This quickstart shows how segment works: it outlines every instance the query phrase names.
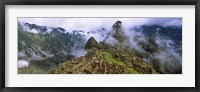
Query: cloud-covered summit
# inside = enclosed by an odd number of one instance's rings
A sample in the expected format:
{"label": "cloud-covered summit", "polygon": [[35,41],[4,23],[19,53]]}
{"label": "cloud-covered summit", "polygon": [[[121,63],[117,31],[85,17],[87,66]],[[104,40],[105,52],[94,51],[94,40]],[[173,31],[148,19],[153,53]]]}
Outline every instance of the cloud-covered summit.
{"label": "cloud-covered summit", "polygon": [[69,32],[71,32],[74,30],[82,30],[85,32],[94,31],[92,30],[97,30],[97,28],[104,28],[107,30],[109,30],[114,23],[119,20],[119,21],[123,21],[122,22],[126,28],[131,28],[135,26],[146,25],[152,25],[169,26],[171,25],[176,26],[181,26],[182,24],[182,19],[180,18],[18,18],[19,23],[20,22],[24,22],[33,24],[49,26],[54,27],[61,27],[65,29]]}

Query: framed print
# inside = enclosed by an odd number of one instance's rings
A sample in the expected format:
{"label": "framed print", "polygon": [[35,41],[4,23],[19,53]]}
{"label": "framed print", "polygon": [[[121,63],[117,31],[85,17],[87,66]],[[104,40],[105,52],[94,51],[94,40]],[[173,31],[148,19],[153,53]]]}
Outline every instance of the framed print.
{"label": "framed print", "polygon": [[7,92],[10,91],[93,91],[167,91],[183,91],[187,92],[194,91],[199,91],[199,61],[198,57],[199,49],[199,17],[199,0],[170,0],[166,1],[150,0],[140,0],[127,1],[113,0],[109,1],[103,0],[83,0],[85,1],[77,0],[52,0],[48,1],[44,0],[39,1],[11,0],[6,1],[1,1],[1,44],[1,77],[1,91]]}

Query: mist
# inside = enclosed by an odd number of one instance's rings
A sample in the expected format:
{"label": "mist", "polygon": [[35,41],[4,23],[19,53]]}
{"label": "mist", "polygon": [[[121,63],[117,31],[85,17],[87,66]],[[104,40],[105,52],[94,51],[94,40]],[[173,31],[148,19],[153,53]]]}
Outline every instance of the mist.
{"label": "mist", "polygon": [[[174,41],[170,39],[160,37],[160,35],[155,35],[154,40],[156,45],[157,44],[158,45],[157,49],[159,49],[156,51],[151,53],[142,48],[143,45],[150,45],[149,38],[144,35],[141,31],[139,32],[138,32],[132,28],[137,27],[139,27],[144,25],[149,26],[154,25],[158,25],[163,27],[174,26],[178,27],[182,26],[182,18],[18,18],[18,21],[27,23],[36,24],[42,26],[56,27],[60,27],[65,28],[66,32],[73,33],[74,30],[82,30],[85,38],[87,40],[91,37],[93,37],[99,42],[104,40],[109,32],[113,30],[112,28],[113,24],[117,21],[121,21],[122,23],[123,32],[128,39],[124,44],[124,47],[129,46],[134,49],[139,53],[144,54],[151,56],[152,57],[142,57],[145,61],[149,62],[153,62],[156,58],[157,61],[158,59],[161,64],[160,68],[162,72],[175,73],[181,70],[182,68],[181,63],[182,65],[182,54],[176,52],[174,47],[168,44],[174,44]],[[71,54],[77,57],[85,56],[84,55],[88,52],[83,49],[77,49],[70,53]],[[110,36],[105,42],[109,45],[114,46],[119,43],[116,39]],[[20,65],[17,66],[21,67],[27,67],[29,63],[27,63],[20,61]],[[38,33],[33,29],[31,30],[27,30],[33,33]],[[48,30],[49,33],[53,30]]]}
{"label": "mist", "polygon": [[29,65],[29,63],[25,60],[18,60],[18,64],[17,62],[18,68],[22,68],[30,66]]}
{"label": "mist", "polygon": [[78,57],[78,58],[82,56],[85,56],[87,52],[86,50],[82,49],[75,49],[77,50],[73,50],[70,54],[76,56],[74,57]]}
{"label": "mist", "polygon": [[[122,22],[124,27],[128,29],[130,29],[137,26],[146,25],[155,25],[168,26],[172,25],[174,26],[178,26],[182,25],[182,19],[180,18],[18,18],[18,21],[21,22],[33,24],[36,24],[42,26],[56,27],[60,27],[64,28],[67,32],[71,33],[75,30],[83,30],[88,40],[91,36],[95,37],[95,38],[97,41],[98,42],[102,41],[105,37],[107,33],[107,32],[111,30],[113,24],[118,20]],[[28,31],[33,33],[37,33],[37,31],[33,29],[32,30],[28,30]],[[93,31],[96,31],[96,33],[94,34],[87,34],[89,31],[89,33]],[[103,36],[101,32],[101,30],[103,27],[104,31]],[[48,30],[48,32],[51,32],[51,30]],[[100,31],[97,31],[98,29]]]}
{"label": "mist", "polygon": [[182,19],[180,18],[18,18],[18,21],[23,22],[34,24],[42,25],[44,26],[57,27],[61,27],[65,29],[69,32],[71,32],[74,30],[82,30],[85,32],[87,32],[99,29],[100,28],[104,28],[107,30],[109,30],[112,25],[117,21],[120,20],[124,24],[126,28],[130,28],[134,26],[147,25],[170,25],[177,26],[182,25]]}

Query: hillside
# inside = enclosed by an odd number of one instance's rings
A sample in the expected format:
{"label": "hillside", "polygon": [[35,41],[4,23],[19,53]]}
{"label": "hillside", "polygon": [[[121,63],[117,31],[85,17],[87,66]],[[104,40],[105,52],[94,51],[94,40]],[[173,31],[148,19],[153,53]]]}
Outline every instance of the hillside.
{"label": "hillside", "polygon": [[[55,74],[61,74],[65,73],[74,74],[153,74],[151,73],[155,74],[157,73],[153,67],[149,64],[144,61],[139,57],[133,53],[129,53],[118,50],[116,48],[112,47],[103,48],[97,49],[96,47],[92,47],[85,56],[68,61],[59,64],[57,68],[53,69],[50,73]],[[102,46],[103,46],[103,44],[99,45]]]}
{"label": "hillside", "polygon": [[[61,73],[66,73],[79,74],[77,73],[90,74],[148,74],[157,73],[153,67],[148,63],[146,62],[135,53],[133,52],[125,51],[125,49],[123,47],[123,43],[124,43],[128,40],[123,32],[120,21],[117,21],[113,26],[113,30],[108,33],[106,37],[102,42],[98,43],[97,42],[94,37],[91,37],[87,42],[85,48],[86,50],[87,48],[88,52],[85,56],[64,62],[64,63],[59,64],[57,68],[53,69],[50,73],[55,73],[57,74]],[[110,38],[108,37],[113,37],[119,42],[112,46],[106,43],[106,40]],[[132,49],[131,49],[132,51],[134,50]]]}
{"label": "hillside", "polygon": [[28,23],[24,23],[18,22],[18,73],[21,74],[87,74],[182,74],[182,28],[174,26],[147,25],[144,25],[133,27],[130,29],[126,29],[121,21],[116,21],[108,30],[104,28],[100,28],[97,30],[93,30],[86,32],[83,30],[66,30],[61,27],[53,27]]}
{"label": "hillside", "polygon": [[[24,23],[18,23],[18,60],[23,62],[19,63],[18,62],[18,66],[22,66],[18,69],[18,73],[48,73],[51,69],[55,67],[60,63],[71,59],[76,57],[76,56],[73,52],[76,50],[85,47],[81,44],[84,44],[86,40],[85,41],[84,36],[75,31],[72,33],[64,33],[64,29],[59,27],[55,28],[52,27],[52,28],[44,26],[39,26],[34,24]],[[23,65],[24,61],[26,64],[26,61],[29,65],[29,67],[22,67],[25,65]]]}

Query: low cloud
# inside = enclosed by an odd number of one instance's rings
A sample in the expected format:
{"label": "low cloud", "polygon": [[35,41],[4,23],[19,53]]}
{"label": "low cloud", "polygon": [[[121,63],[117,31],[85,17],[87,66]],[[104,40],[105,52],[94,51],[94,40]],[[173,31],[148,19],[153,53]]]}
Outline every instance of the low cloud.
{"label": "low cloud", "polygon": [[[117,21],[121,21],[124,29],[125,35],[130,39],[128,40],[126,45],[130,45],[139,52],[149,54],[149,52],[146,52],[139,43],[144,41],[144,44],[148,44],[148,38],[144,36],[145,35],[141,32],[137,32],[130,28],[133,28],[137,26],[146,25],[150,25],[171,26],[182,26],[182,18],[19,18],[18,21],[22,22],[26,22],[35,24],[40,25],[55,27],[60,27],[64,28],[67,32],[72,32],[75,30],[80,30],[84,31],[84,32],[86,39],[88,39],[93,36],[98,42],[103,41],[105,38],[108,32],[112,30],[112,25]],[[155,41],[158,45],[163,47],[165,49],[150,55],[152,56],[160,61],[163,65],[165,64],[166,67],[162,66],[163,71],[167,71],[165,69],[165,67],[169,72],[173,73],[176,72],[172,70],[177,70],[181,69],[181,67],[175,68],[181,63],[176,63],[177,61],[181,62],[182,58],[181,54],[178,54],[175,52],[173,47],[168,46],[168,43],[174,43],[170,41],[172,40],[160,38],[155,37]],[[73,50],[73,53],[69,53],[78,57],[84,56],[87,52],[86,51],[82,49],[77,49],[79,50]],[[115,46],[113,45],[117,44],[117,40],[115,38],[111,37],[105,42]],[[21,64],[19,64],[18,67],[26,67],[28,66],[28,62],[20,61],[17,62]],[[143,58],[149,60],[151,60],[148,58]],[[174,69],[170,69],[170,67],[172,68]]]}
{"label": "low cloud", "polygon": [[112,25],[113,24],[117,21],[120,20],[124,24],[126,28],[130,28],[134,26],[145,25],[178,25],[182,25],[182,19],[180,18],[18,18],[18,21],[22,22],[33,23],[33,24],[49,26],[54,27],[61,27],[65,29],[70,32],[72,32],[74,30],[83,30],[84,32],[88,32],[96,30],[99,28],[106,28],[104,29],[109,30]]}
{"label": "low cloud", "polygon": [[77,57],[85,56],[87,52],[86,50],[82,49],[76,49],[75,51],[74,49],[72,53],[69,53]]}
{"label": "low cloud", "polygon": [[25,60],[18,60],[18,61],[17,65],[18,63],[18,68],[22,68],[30,66],[29,65],[29,63]]}
{"label": "low cloud", "polygon": [[[86,40],[93,36],[97,41],[98,42],[102,41],[105,37],[108,32],[108,31],[112,30],[112,26],[115,22],[119,20],[120,21],[123,23],[124,28],[128,28],[126,29],[128,30],[136,26],[147,25],[155,25],[168,26],[172,25],[177,26],[182,25],[182,19],[180,18],[18,18],[19,23],[20,22],[23,22],[40,25],[52,27],[60,27],[64,28],[67,32],[71,33],[75,30],[82,30],[86,36]],[[27,30],[33,33],[38,33],[34,30]],[[96,31],[96,33],[92,34],[88,34],[86,33],[91,33],[92,31]],[[100,29],[104,29],[104,33],[102,30]],[[51,31],[50,29],[49,32]],[[97,31],[98,30],[100,31]]]}

